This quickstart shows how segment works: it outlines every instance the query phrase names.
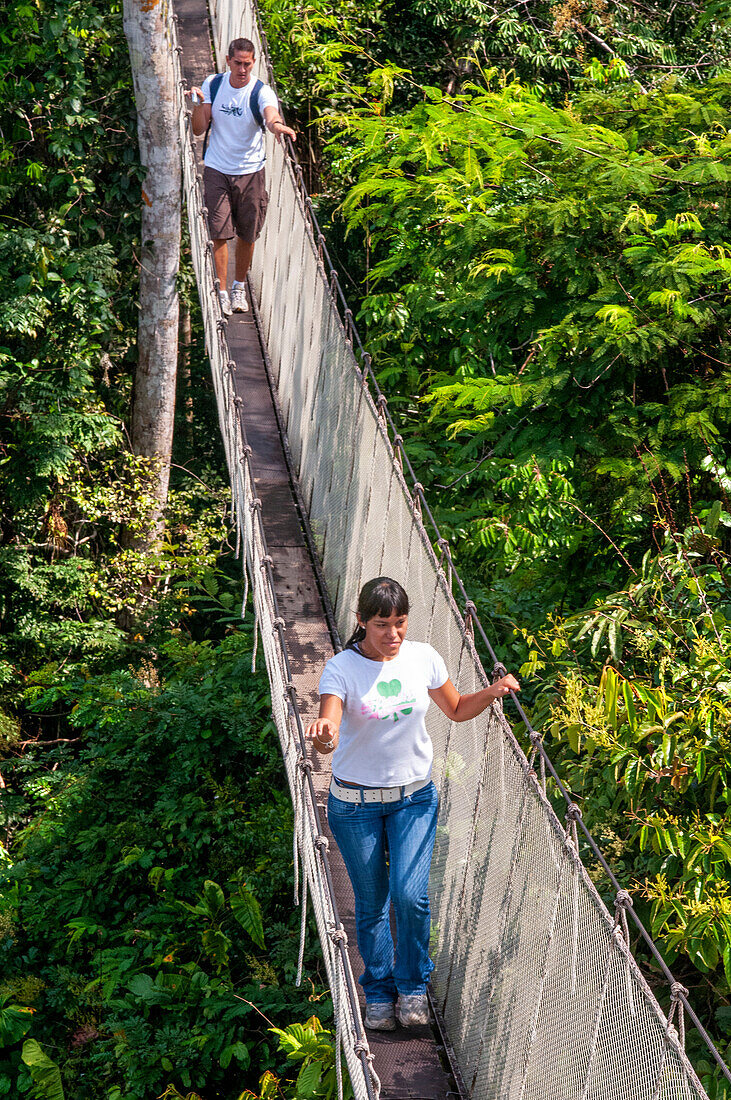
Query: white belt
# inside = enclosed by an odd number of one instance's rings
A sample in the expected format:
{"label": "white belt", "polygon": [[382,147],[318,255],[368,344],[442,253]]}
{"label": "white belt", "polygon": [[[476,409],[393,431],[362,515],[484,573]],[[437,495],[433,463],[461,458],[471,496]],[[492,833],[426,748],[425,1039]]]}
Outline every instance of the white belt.
{"label": "white belt", "polygon": [[361,804],[384,803],[392,803],[400,800],[426,787],[431,781],[430,779],[413,781],[405,785],[377,788],[343,786],[333,777],[331,781],[330,791],[335,798],[344,802]]}

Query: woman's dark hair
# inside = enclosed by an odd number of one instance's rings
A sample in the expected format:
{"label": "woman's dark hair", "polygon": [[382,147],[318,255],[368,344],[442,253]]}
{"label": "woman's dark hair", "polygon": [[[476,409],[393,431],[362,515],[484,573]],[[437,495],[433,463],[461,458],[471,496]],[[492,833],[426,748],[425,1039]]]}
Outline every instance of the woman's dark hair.
{"label": "woman's dark hair", "polygon": [[[409,601],[407,593],[399,583],[388,577],[378,577],[367,582],[362,588],[359,595],[357,610],[359,617],[364,623],[376,616],[387,617],[394,613],[398,615],[407,615],[409,611]],[[365,629],[359,624],[346,644],[345,648],[352,648],[365,638]]]}

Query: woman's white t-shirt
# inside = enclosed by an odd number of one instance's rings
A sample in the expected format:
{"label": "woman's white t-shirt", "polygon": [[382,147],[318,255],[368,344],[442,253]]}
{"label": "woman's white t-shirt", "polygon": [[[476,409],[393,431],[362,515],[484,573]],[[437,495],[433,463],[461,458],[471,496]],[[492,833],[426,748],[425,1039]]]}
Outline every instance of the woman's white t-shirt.
{"label": "woman's white t-shirt", "polygon": [[[207,166],[227,175],[247,175],[258,171],[265,166],[265,150],[263,134],[254,117],[249,104],[251,92],[256,82],[253,74],[242,88],[231,87],[230,74],[227,70],[222,79],[212,109],[212,123],[207,150],[204,161]],[[272,106],[278,109],[278,99],[270,86],[263,84],[259,94],[259,108],[263,119],[265,107]],[[204,102],[211,103],[211,84],[215,73],[204,80],[202,88]]]}
{"label": "woman's white t-shirt", "polygon": [[327,662],[319,683],[319,693],[336,695],[344,704],[338,746],[333,755],[333,774],[340,780],[368,786],[395,786],[429,778],[433,757],[433,747],[425,725],[425,715],[430,702],[428,691],[442,686],[448,679],[447,667],[440,655],[428,644],[404,640],[396,657],[389,661],[374,661],[351,649],[342,650]]}

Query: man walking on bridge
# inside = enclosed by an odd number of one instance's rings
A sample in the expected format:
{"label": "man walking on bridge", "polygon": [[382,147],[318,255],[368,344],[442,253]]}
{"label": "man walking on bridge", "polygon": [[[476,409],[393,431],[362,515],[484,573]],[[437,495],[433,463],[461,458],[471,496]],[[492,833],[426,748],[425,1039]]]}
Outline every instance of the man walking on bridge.
{"label": "man walking on bridge", "polygon": [[[268,202],[265,180],[264,128],[270,129],[279,142],[284,134],[294,139],[296,135],[282,120],[276,95],[270,86],[252,78],[255,61],[255,47],[249,39],[239,38],[231,42],[227,55],[227,72],[206,77],[202,88],[193,87],[187,93],[193,100],[192,125],[195,135],[208,131],[204,150],[204,199],[207,209],[222,311],[226,315],[249,310],[244,283],[252,261],[254,246],[264,224]],[[230,297],[227,289],[228,263],[228,242],[235,236],[235,276]]]}

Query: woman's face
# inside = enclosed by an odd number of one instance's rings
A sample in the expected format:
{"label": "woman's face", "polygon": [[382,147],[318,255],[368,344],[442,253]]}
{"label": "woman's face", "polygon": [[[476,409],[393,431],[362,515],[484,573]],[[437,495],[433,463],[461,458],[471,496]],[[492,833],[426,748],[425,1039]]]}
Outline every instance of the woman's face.
{"label": "woman's face", "polygon": [[387,616],[377,615],[364,622],[358,615],[358,624],[365,629],[365,637],[360,644],[361,648],[365,655],[375,660],[388,661],[397,656],[407,632],[408,622],[408,616],[394,612]]}

